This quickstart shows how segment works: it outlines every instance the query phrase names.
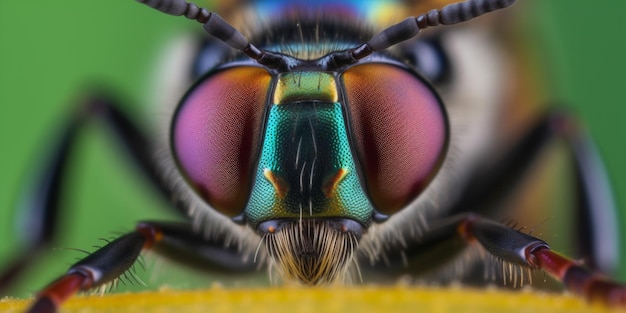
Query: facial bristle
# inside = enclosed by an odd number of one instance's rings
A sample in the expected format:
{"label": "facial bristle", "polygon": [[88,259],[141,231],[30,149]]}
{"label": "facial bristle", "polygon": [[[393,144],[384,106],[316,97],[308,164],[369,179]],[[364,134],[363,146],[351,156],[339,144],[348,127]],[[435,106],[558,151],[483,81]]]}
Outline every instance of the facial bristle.
{"label": "facial bristle", "polygon": [[297,282],[307,285],[325,285],[348,279],[348,268],[353,259],[353,253],[357,247],[358,243],[356,236],[349,232],[343,232],[324,220],[302,220],[282,225],[280,229],[266,237],[266,247],[271,257],[276,270],[283,280],[290,282]]}

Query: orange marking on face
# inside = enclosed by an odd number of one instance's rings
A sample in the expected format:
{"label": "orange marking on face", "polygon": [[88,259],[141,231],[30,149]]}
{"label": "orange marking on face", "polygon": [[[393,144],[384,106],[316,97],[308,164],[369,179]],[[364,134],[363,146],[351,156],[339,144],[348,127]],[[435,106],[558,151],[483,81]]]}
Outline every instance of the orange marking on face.
{"label": "orange marking on face", "polygon": [[323,185],[323,191],[326,196],[327,197],[331,197],[332,194],[336,189],[339,183],[345,178],[348,173],[348,170],[344,168],[340,168],[334,175],[327,178]]}
{"label": "orange marking on face", "polygon": [[277,195],[279,198],[283,198],[285,196],[289,189],[287,184],[278,176],[274,174],[271,170],[266,168],[263,173],[264,173],[264,177],[271,183],[275,190]]}

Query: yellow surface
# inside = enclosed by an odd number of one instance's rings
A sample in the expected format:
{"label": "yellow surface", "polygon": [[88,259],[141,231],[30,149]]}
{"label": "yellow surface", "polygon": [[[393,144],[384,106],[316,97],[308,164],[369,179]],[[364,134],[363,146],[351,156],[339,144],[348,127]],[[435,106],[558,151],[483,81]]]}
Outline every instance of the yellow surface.
{"label": "yellow surface", "polygon": [[[590,305],[579,299],[566,295],[558,295],[526,291],[483,290],[462,288],[366,287],[349,288],[287,288],[255,289],[230,289],[214,288],[198,291],[179,291],[163,290],[155,292],[134,293],[76,297],[66,303],[61,312],[173,312],[179,313],[192,312],[266,312],[270,313],[291,312],[335,312],[356,313],[379,312],[419,312],[438,313],[451,312],[455,313],[476,312],[480,313],[495,312],[548,312],[552,313],[565,312],[569,313],[584,312],[626,312],[626,309],[611,309],[598,305]],[[11,300],[5,299],[0,302],[0,312],[22,312],[31,301],[27,300]]]}

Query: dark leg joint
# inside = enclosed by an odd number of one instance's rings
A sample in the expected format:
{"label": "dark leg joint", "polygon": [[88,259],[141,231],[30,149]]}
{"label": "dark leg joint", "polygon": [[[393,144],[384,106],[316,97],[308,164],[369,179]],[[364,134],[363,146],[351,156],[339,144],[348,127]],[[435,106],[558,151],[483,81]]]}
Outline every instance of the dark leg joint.
{"label": "dark leg joint", "polygon": [[461,222],[458,230],[460,234],[465,240],[470,242],[476,240],[491,254],[502,260],[523,266],[536,267],[528,260],[528,251],[532,251],[542,247],[548,249],[548,244],[541,240],[498,223],[478,217],[470,214]]}
{"label": "dark leg joint", "polygon": [[38,313],[47,312],[56,312],[59,306],[70,297],[80,291],[88,290],[111,282],[125,273],[135,262],[143,248],[157,241],[159,232],[151,226],[139,224],[136,231],[122,236],[112,241],[83,259],[71,266],[66,275],[61,277],[38,294],[36,301],[29,311]]}
{"label": "dark leg joint", "polygon": [[82,273],[90,275],[93,279],[93,286],[89,287],[95,287],[112,281],[129,269],[138,257],[147,240],[141,232],[132,232],[116,239],[72,266],[67,274]]}

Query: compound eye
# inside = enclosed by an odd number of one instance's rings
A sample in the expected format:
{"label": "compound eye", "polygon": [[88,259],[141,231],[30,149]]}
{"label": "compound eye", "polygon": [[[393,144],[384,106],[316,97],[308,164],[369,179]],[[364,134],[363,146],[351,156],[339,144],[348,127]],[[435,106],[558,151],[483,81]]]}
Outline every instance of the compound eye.
{"label": "compound eye", "polygon": [[362,173],[370,199],[377,210],[382,213],[392,214],[402,209],[419,195],[432,179],[443,159],[447,146],[448,131],[446,115],[440,100],[432,88],[412,72],[394,65],[378,63],[370,63],[352,67],[343,74],[346,101],[350,117],[352,135],[356,152],[361,165]]}
{"label": "compound eye", "polygon": [[178,165],[189,184],[206,202],[219,212],[229,216],[235,216],[242,212],[249,195],[255,154],[259,145],[263,113],[272,77],[266,70],[258,67],[245,66],[226,69],[208,76],[194,87],[181,102],[174,117],[172,126],[171,145]]}

